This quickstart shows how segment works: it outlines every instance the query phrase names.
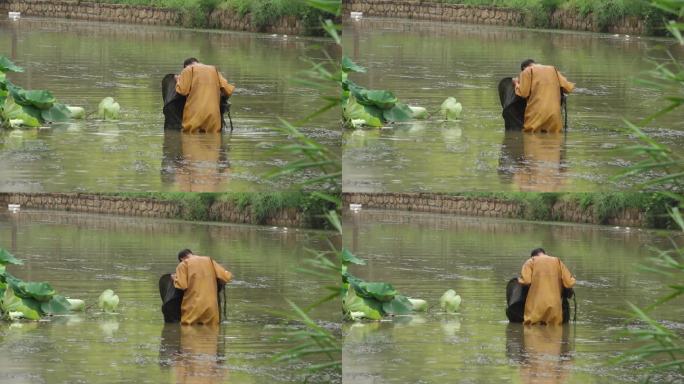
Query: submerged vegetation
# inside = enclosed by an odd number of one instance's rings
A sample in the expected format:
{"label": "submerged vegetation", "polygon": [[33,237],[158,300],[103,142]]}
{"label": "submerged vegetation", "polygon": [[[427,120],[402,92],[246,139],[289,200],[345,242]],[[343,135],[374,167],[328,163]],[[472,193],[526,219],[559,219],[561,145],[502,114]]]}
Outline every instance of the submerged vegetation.
{"label": "submerged vegetation", "polygon": [[306,1],[298,0],[96,0],[96,2],[149,6],[174,9],[183,11],[185,16],[184,25],[192,27],[207,27],[207,15],[216,9],[230,9],[236,12],[241,16],[250,15],[252,24],[258,29],[262,30],[276,22],[281,18],[290,16],[295,17],[302,22],[308,34],[322,34],[323,32],[320,27],[320,22],[324,14],[321,10],[308,5]]}

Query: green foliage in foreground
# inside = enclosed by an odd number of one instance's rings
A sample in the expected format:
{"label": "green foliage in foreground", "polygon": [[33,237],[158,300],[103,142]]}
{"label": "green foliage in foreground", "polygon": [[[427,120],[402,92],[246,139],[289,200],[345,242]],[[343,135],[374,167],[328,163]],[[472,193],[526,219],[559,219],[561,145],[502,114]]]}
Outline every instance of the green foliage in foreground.
{"label": "green foliage in foreground", "polygon": [[268,218],[273,216],[285,209],[295,209],[304,213],[306,225],[315,228],[328,228],[325,214],[331,209],[335,209],[335,204],[328,199],[315,193],[297,192],[242,192],[208,193],[162,192],[142,193],[115,193],[111,195],[127,198],[141,198],[175,202],[181,206],[179,219],[195,221],[211,221],[210,207],[215,202],[232,202],[242,211],[251,213],[253,220],[253,224],[264,224]]}
{"label": "green foliage in foreground", "polygon": [[[648,375],[657,372],[675,371],[675,375],[684,375],[684,341],[681,332],[670,328],[650,315],[651,310],[666,305],[679,306],[671,301],[684,296],[684,248],[676,246],[677,242],[673,240],[673,250],[654,250],[656,254],[651,263],[642,268],[661,274],[675,277],[679,282],[669,286],[671,292],[646,308],[640,308],[630,303],[630,310],[636,326],[626,327],[625,333],[633,338],[637,344],[635,348],[620,355],[618,362],[633,362],[640,363],[647,362],[652,365],[643,371],[647,374],[646,381],[650,381]],[[684,181],[684,162],[680,149],[674,150],[658,143],[641,131],[636,124],[628,124],[629,128],[645,145],[630,148],[637,154],[644,155],[648,158],[635,166],[626,174],[656,170],[664,175],[649,181],[644,187],[657,187],[681,192]],[[650,74],[653,81],[658,86],[669,85],[675,88],[678,92],[666,98],[669,105],[647,118],[640,125],[681,108],[684,104],[684,65],[671,56],[671,61],[658,64]],[[653,5],[666,12],[674,19],[666,23],[666,28],[680,45],[684,45],[684,23],[679,22],[684,16],[684,0],[653,0]],[[684,219],[678,207],[674,207],[669,210],[670,216],[680,231],[684,231]],[[680,205],[684,204],[684,195],[671,193],[669,197],[678,201]]]}
{"label": "green foliage in foreground", "polygon": [[0,319],[4,320],[13,321],[20,319],[38,320],[45,316],[55,314],[60,314],[68,312],[71,306],[65,297],[57,294],[50,284],[43,282],[26,282],[14,276],[7,271],[7,264],[19,265],[24,264],[8,252],[7,250],[0,248]]}
{"label": "green foliage in foreground", "polygon": [[591,211],[598,223],[605,224],[609,218],[614,217],[626,209],[635,209],[646,213],[647,226],[654,228],[676,228],[676,223],[671,219],[669,212],[671,208],[679,206],[679,200],[668,193],[626,192],[611,192],[579,193],[565,192],[541,193],[507,192],[488,193],[474,192],[472,193],[454,193],[449,195],[475,199],[489,198],[518,203],[523,206],[523,219],[539,221],[554,221],[560,219],[551,211],[555,203],[565,201],[577,203],[582,209]]}
{"label": "green foliage in foreground", "polygon": [[605,31],[609,26],[617,24],[623,17],[634,16],[646,21],[648,32],[653,33],[662,30],[660,26],[664,13],[651,6],[647,1],[641,0],[431,0],[437,2],[456,4],[464,4],[478,6],[491,6],[515,9],[523,12],[526,17],[526,24],[531,27],[549,27],[551,22],[550,17],[551,13],[558,9],[575,11],[584,16],[591,14],[598,26]]}
{"label": "green foliage in foreground", "polygon": [[58,103],[52,94],[46,90],[26,90],[12,83],[7,77],[8,73],[15,72],[24,72],[23,68],[16,65],[5,56],[0,55],[0,128],[31,127],[39,127],[47,123],[65,121],[69,120],[71,113],[69,109],[64,104]]}
{"label": "green foliage in foreground", "polygon": [[207,27],[207,15],[215,9],[232,9],[242,16],[250,14],[252,24],[260,30],[273,24],[282,17],[292,16],[302,21],[308,34],[314,34],[319,35],[323,33],[320,27],[320,22],[323,15],[322,11],[308,5],[306,1],[298,0],[94,0],[94,2],[149,6],[181,10],[185,13],[183,23],[189,27]]}

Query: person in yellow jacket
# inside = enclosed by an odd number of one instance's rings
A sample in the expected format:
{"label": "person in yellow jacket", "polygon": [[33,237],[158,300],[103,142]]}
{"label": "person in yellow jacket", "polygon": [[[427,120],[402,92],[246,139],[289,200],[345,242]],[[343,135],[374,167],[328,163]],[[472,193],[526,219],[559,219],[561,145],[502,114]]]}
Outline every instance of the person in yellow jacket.
{"label": "person in yellow jacket", "polygon": [[560,259],[547,255],[544,249],[538,248],[531,251],[531,257],[524,263],[519,280],[521,285],[530,285],[525,305],[524,316],[524,325],[540,324],[553,325],[561,325],[563,320],[561,292],[563,288],[572,288],[577,281]]}
{"label": "person in yellow jacket", "polygon": [[185,325],[198,324],[219,324],[219,314],[217,290],[217,279],[227,284],[232,278],[232,274],[209,257],[194,255],[190,249],[184,249],[178,255],[179,264],[174,275],[174,286],[184,291],[181,307],[181,324]]}
{"label": "person in yellow jacket", "polygon": [[176,93],[187,97],[183,112],[182,129],[184,133],[193,133],[198,132],[217,133],[221,131],[221,125],[222,117],[220,111],[220,95],[230,97],[235,89],[218,71],[216,67],[200,63],[196,58],[185,59],[183,71],[177,76]]}
{"label": "person in yellow jacket", "polygon": [[521,72],[518,78],[513,80],[515,85],[515,93],[527,100],[527,105],[525,110],[523,132],[547,132],[554,133],[562,131],[561,110],[561,92],[568,93],[572,92],[575,86],[570,82],[552,66],[537,64],[531,58],[521,64]]}

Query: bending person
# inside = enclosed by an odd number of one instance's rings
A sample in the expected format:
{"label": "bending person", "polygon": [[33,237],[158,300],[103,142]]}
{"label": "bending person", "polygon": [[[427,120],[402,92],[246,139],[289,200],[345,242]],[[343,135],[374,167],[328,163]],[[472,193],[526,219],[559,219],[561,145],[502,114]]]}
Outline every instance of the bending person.
{"label": "bending person", "polygon": [[217,280],[227,284],[232,278],[232,274],[210,258],[205,256],[194,255],[190,249],[184,249],[178,255],[179,264],[173,277],[175,287],[184,291],[181,307],[181,323],[185,325],[196,324],[219,324],[218,291]]}
{"label": "bending person", "polygon": [[181,95],[187,97],[183,112],[182,128],[185,133],[205,132],[212,133],[220,132],[222,127],[222,117],[220,111],[220,95],[230,97],[235,87],[227,82],[225,78],[219,73],[217,68],[213,66],[202,64],[195,58],[185,59],[183,72],[177,77],[176,92]]}
{"label": "bending person", "polygon": [[563,288],[572,288],[577,281],[560,259],[546,254],[544,249],[538,248],[531,251],[531,257],[524,263],[519,280],[520,284],[530,286],[525,304],[524,317],[524,325],[531,325],[538,324],[559,325],[563,323],[562,301],[561,296]]}
{"label": "bending person", "polygon": [[518,79],[513,79],[515,86],[515,93],[527,100],[527,105],[525,110],[523,132],[562,132],[561,105],[561,92],[568,93],[574,91],[574,84],[570,82],[552,66],[537,64],[531,58],[521,64],[521,73]]}

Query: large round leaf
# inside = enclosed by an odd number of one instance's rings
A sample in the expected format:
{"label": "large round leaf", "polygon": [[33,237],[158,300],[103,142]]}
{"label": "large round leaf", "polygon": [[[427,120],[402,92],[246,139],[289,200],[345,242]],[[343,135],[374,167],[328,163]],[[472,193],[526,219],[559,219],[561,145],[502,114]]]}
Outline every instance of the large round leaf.
{"label": "large round leaf", "polygon": [[1,248],[0,249],[0,264],[11,264],[22,265],[23,263],[22,261],[16,258],[6,250]]}
{"label": "large round leaf", "polygon": [[389,314],[398,315],[406,315],[411,313],[413,308],[412,303],[408,299],[408,298],[402,295],[396,295],[391,301],[383,303],[382,307],[385,313]]}
{"label": "large round leaf", "polygon": [[44,110],[42,111],[41,115],[44,121],[49,122],[61,122],[68,121],[71,116],[71,111],[63,104],[59,103],[55,103],[50,109]]}
{"label": "large round leaf", "polygon": [[413,116],[413,112],[406,104],[400,103],[396,103],[392,108],[387,110],[383,111],[383,116],[384,120],[394,122],[398,122],[407,121],[411,120]]}
{"label": "large round leaf", "polygon": [[382,282],[365,282],[361,282],[356,284],[352,283],[352,286],[356,289],[356,293],[362,297],[373,298],[381,302],[389,301],[393,299],[397,293],[396,289],[392,285],[388,283]]}
{"label": "large round leaf", "polygon": [[24,70],[23,68],[16,65],[10,60],[6,57],[0,55],[0,71],[3,72],[23,72]]}
{"label": "large round leaf", "polygon": [[349,317],[354,319],[362,317],[372,320],[378,320],[382,319],[382,315],[381,304],[374,300],[358,296],[353,289],[349,289],[343,300],[343,312]]}
{"label": "large round leaf", "polygon": [[63,296],[59,295],[54,295],[51,300],[42,303],[40,308],[44,314],[61,314],[69,312],[71,307],[71,303]]}

